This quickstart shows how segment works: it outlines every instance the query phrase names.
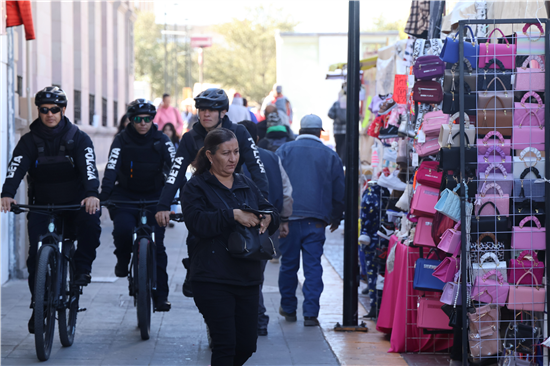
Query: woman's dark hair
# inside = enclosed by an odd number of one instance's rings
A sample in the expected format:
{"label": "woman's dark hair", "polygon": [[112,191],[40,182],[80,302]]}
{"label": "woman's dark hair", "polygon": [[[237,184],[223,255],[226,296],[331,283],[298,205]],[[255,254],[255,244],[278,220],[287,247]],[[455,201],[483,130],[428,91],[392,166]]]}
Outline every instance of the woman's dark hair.
{"label": "woman's dark hair", "polygon": [[164,132],[164,129],[168,127],[172,132],[172,136],[170,138],[173,144],[179,144],[179,140],[176,131],[175,126],[170,122],[169,122],[165,124],[162,129],[162,132]]}
{"label": "woman's dark hair", "polygon": [[118,124],[118,127],[117,134],[124,130],[126,126],[125,127],[125,123],[127,119],[127,114],[123,114]]}
{"label": "woman's dark hair", "polygon": [[206,155],[206,151],[210,151],[212,155],[218,151],[219,145],[226,142],[236,138],[235,134],[231,130],[224,128],[218,128],[213,130],[208,133],[204,140],[204,145],[199,151],[195,159],[192,164],[195,169],[194,175],[200,175],[210,169],[211,165],[209,160]]}

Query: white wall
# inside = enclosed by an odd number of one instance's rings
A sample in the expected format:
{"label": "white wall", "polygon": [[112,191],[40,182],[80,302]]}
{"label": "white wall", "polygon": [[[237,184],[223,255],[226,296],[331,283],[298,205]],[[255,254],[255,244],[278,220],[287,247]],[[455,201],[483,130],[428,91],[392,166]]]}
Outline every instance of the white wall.
{"label": "white wall", "polygon": [[[9,155],[7,138],[8,134],[7,93],[7,67],[8,57],[7,53],[8,35],[0,35],[0,177],[5,177],[7,172],[8,159]],[[3,284],[9,279],[9,260],[8,215],[0,213],[0,283]]]}

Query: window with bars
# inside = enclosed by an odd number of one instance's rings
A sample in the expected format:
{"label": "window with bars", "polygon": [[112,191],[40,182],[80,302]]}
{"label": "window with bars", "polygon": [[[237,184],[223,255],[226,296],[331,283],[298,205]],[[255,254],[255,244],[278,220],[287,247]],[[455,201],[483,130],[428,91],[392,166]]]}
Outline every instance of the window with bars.
{"label": "window with bars", "polygon": [[89,94],[89,124],[92,125],[94,124],[93,118],[95,114],[95,95],[93,94]]}
{"label": "window with bars", "polygon": [[74,90],[74,122],[77,124],[81,124],[81,91],[77,90]]}
{"label": "window with bars", "polygon": [[107,126],[107,100],[106,98],[102,98],[102,126]]}

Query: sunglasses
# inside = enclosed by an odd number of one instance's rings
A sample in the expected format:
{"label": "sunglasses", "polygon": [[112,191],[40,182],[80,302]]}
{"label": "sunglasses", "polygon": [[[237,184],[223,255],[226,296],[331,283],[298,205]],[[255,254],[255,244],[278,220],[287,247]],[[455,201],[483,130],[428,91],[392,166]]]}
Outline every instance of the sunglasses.
{"label": "sunglasses", "polygon": [[44,107],[40,107],[39,110],[40,113],[43,114],[48,114],[48,112],[52,112],[52,114],[56,114],[60,112],[61,110],[61,108],[59,107],[54,107],[50,108]]}
{"label": "sunglasses", "polygon": [[138,116],[134,116],[136,117],[133,117],[133,122],[138,123],[144,122],[147,123],[152,122],[153,118],[149,116],[142,117]]}

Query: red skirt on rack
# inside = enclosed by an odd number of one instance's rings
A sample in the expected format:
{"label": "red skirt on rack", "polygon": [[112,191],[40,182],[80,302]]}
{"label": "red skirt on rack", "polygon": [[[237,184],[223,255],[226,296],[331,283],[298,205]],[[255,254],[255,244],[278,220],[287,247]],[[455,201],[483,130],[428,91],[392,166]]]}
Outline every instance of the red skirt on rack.
{"label": "red skirt on rack", "polygon": [[435,352],[450,348],[453,342],[452,334],[424,334],[422,329],[416,327],[418,296],[435,294],[422,291],[413,290],[414,266],[416,261],[419,257],[419,248],[412,248],[399,242],[395,235],[390,238],[388,253],[396,246],[394,268],[392,272],[386,271],[381,307],[377,324],[377,330],[384,333],[391,333],[391,346],[388,352],[400,353],[405,352]]}

